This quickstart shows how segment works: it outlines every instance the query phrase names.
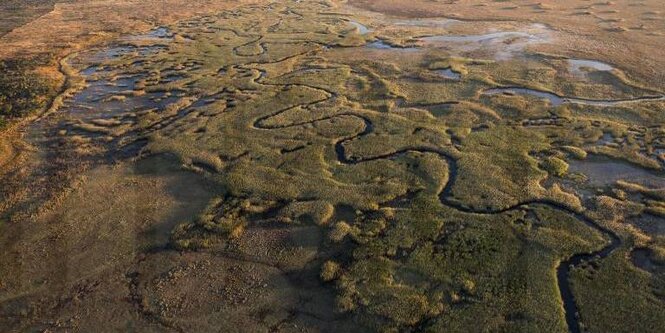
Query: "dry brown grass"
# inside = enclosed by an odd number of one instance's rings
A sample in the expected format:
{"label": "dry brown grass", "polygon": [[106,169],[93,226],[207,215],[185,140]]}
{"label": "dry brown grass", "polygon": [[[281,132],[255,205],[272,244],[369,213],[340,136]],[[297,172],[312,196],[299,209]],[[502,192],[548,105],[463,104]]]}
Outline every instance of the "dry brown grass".
{"label": "dry brown grass", "polygon": [[[393,0],[349,0],[350,4],[366,9],[393,15],[412,17],[450,17],[458,19],[475,21],[486,20],[492,21],[509,20],[546,24],[556,30],[564,33],[554,44],[537,45],[543,51],[575,57],[596,59],[611,63],[628,72],[632,78],[651,84],[661,89],[665,89],[665,73],[662,69],[665,64],[665,51],[662,36],[665,31],[665,25],[661,13],[665,11],[665,2],[658,0],[647,0],[636,3],[630,1],[612,2],[596,2],[579,0],[545,1],[536,4],[532,1],[517,0],[501,1],[471,0],[467,1]],[[622,21],[616,22],[619,17]]]}
{"label": "dry brown grass", "polygon": [[[56,3],[54,9],[48,13],[14,30],[0,38],[0,59],[19,55],[48,53],[63,54],[110,39],[124,33],[145,31],[155,26],[171,23],[185,18],[212,13],[242,5],[261,1],[249,0],[221,1],[217,0],[199,0],[191,1],[169,0],[164,1],[152,0],[145,1],[127,0],[80,0],[78,1]],[[8,12],[1,14],[3,20],[12,13]]]}
{"label": "dry brown grass", "polygon": [[20,26],[37,18],[38,17],[51,11],[54,5],[58,1],[54,0],[5,0],[0,5],[0,11],[2,18],[0,21],[0,37]]}

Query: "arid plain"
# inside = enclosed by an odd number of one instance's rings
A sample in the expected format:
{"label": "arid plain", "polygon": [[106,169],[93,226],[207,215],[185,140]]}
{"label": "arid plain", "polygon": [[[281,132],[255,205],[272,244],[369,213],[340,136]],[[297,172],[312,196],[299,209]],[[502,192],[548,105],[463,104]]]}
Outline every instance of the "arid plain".
{"label": "arid plain", "polygon": [[631,1],[425,1],[421,0],[311,1],[179,1],[7,1],[0,13],[0,243],[0,331],[79,332],[106,331],[171,332],[660,332],[665,325],[665,43],[665,4],[657,0]]}

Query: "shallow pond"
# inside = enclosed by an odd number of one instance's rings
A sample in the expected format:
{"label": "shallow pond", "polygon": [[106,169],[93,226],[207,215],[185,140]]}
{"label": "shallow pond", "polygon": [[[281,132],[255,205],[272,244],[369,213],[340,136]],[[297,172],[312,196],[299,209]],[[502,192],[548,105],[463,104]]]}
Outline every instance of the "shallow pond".
{"label": "shallow pond", "polygon": [[594,71],[611,71],[615,68],[610,65],[599,61],[582,59],[568,59],[569,70],[573,74],[577,76],[586,76],[588,68]]}
{"label": "shallow pond", "polygon": [[420,49],[416,47],[404,47],[394,46],[389,44],[382,40],[379,40],[372,42],[365,45],[365,48],[379,50],[403,51],[415,51]]}
{"label": "shallow pond", "polygon": [[[116,70],[105,65],[106,62],[119,57],[130,56],[142,57],[166,49],[166,45],[153,45],[144,46],[124,45],[115,45],[99,50],[84,53],[75,59],[79,67],[83,67],[80,73],[86,81],[86,87],[64,102],[64,107],[69,109],[67,113],[81,120],[90,120],[96,118],[109,118],[121,113],[153,108],[160,109],[176,101],[178,97],[165,92],[150,92],[139,94],[135,94],[137,83],[146,77],[148,73],[139,73],[123,74],[121,70]],[[152,40],[157,39],[170,41],[171,32],[167,29],[160,27],[142,35],[134,35],[123,37],[120,41]],[[162,83],[172,82],[184,78],[184,77],[176,73],[171,73],[160,79]]]}
{"label": "shallow pond", "polygon": [[450,42],[453,43],[488,43],[511,38],[523,38],[530,39],[535,38],[535,36],[522,32],[517,32],[510,31],[506,32],[499,32],[477,35],[440,35],[424,37],[421,40],[425,42],[432,43]]}
{"label": "shallow pond", "polygon": [[445,68],[447,69],[443,69],[435,70],[434,72],[447,79],[454,80],[460,80],[461,78],[461,74],[457,72],[456,72],[450,68]]}
{"label": "shallow pond", "polygon": [[521,31],[506,31],[492,32],[484,34],[470,35],[436,35],[423,37],[418,39],[429,46],[444,47],[457,54],[467,52],[471,52],[479,50],[484,50],[492,52],[496,60],[506,60],[523,53],[528,45],[542,43],[546,42],[550,40],[550,30],[542,24],[533,24]]}
{"label": "shallow pond", "polygon": [[633,225],[639,229],[646,234],[652,236],[665,236],[665,218],[659,217],[653,215],[645,214],[640,215],[640,216],[628,219],[627,222]]}
{"label": "shallow pond", "polygon": [[165,27],[158,27],[144,34],[133,35],[125,36],[119,40],[126,41],[149,41],[157,39],[166,39],[170,40],[173,39],[173,35],[169,29]]}
{"label": "shallow pond", "polygon": [[565,103],[566,99],[555,94],[548,92],[540,91],[526,88],[512,87],[506,88],[494,88],[483,91],[483,95],[497,95],[501,94],[508,95],[526,95],[548,100],[553,106],[558,106]]}
{"label": "shallow pond", "polygon": [[660,265],[653,260],[654,253],[651,249],[645,248],[636,248],[631,252],[630,257],[633,264],[637,267],[645,271],[654,272],[663,268],[663,265]]}
{"label": "shallow pond", "polygon": [[614,185],[617,181],[622,180],[640,184],[652,188],[665,188],[665,173],[647,169],[619,160],[609,158],[604,156],[590,155],[586,160],[569,160],[569,173],[580,173],[586,176],[590,186],[597,187],[604,187]]}
{"label": "shallow pond", "polygon": [[349,23],[350,24],[354,26],[357,29],[359,34],[364,35],[369,33],[373,30],[364,25],[358,22],[354,21],[348,21]]}

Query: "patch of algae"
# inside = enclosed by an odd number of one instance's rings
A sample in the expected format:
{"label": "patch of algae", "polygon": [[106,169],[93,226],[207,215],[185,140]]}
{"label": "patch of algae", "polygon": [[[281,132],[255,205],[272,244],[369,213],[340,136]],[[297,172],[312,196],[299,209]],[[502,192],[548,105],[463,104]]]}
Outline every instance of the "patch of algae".
{"label": "patch of algae", "polygon": [[[615,233],[625,240],[636,237],[613,219],[598,216],[593,227],[585,218],[596,208],[585,208],[575,190],[561,185],[578,179],[567,174],[567,160],[584,159],[588,153],[606,155],[656,169],[663,169],[656,157],[643,154],[665,145],[663,130],[650,125],[665,123],[662,100],[626,105],[555,105],[542,98],[517,94],[485,95],[486,89],[517,86],[562,96],[607,100],[628,99],[646,95],[649,91],[624,79],[620,72],[604,73],[585,81],[570,81],[562,72],[560,59],[542,55],[499,62],[453,57],[438,49],[374,49],[363,46],[382,34],[380,29],[367,37],[348,27],[348,18],[335,3],[306,1],[249,7],[183,22],[171,28],[175,38],[154,52],[131,51],[97,65],[116,76],[140,76],[140,80],[121,94],[126,102],[137,96],[151,96],[152,101],[173,101],[163,108],[157,107],[110,116],[116,121],[99,121],[76,125],[77,130],[98,133],[101,127],[123,125],[122,131],[102,131],[127,141],[146,141],[144,153],[174,155],[184,166],[202,173],[224,193],[210,203],[204,214],[175,228],[171,236],[174,247],[185,250],[253,252],[242,240],[247,229],[259,228],[261,221],[272,220],[296,227],[314,225],[330,234],[327,244],[345,249],[321,262],[321,278],[338,290],[338,311],[354,313],[356,319],[374,330],[474,331],[480,326],[493,331],[564,331],[568,328],[557,280],[557,267],[575,254],[599,251]],[[604,284],[586,283],[577,271],[571,276],[579,300],[581,322],[597,328],[603,316],[591,310],[590,299],[624,280],[611,274],[604,276]],[[297,269],[310,254],[295,246],[277,255],[285,268]],[[464,75],[460,82],[438,79],[430,71],[448,67]],[[602,269],[631,270],[629,262],[614,255]],[[403,39],[417,39],[419,31],[403,28]],[[608,144],[601,142],[606,132],[622,139]],[[651,314],[659,307],[641,306]],[[631,243],[627,241],[620,251],[628,251]],[[618,210],[615,217],[631,212]]]}

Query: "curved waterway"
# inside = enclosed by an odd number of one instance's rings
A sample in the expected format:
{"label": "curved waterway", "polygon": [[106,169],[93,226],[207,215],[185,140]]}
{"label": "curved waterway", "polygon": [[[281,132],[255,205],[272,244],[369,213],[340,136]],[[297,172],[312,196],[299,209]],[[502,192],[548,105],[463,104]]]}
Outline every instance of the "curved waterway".
{"label": "curved waterway", "polygon": [[482,94],[487,95],[497,95],[501,94],[508,95],[521,95],[537,97],[538,98],[548,100],[552,106],[559,106],[565,104],[576,104],[592,106],[607,107],[621,106],[622,105],[653,101],[665,101],[665,96],[646,96],[628,99],[606,100],[602,100],[588,99],[575,97],[561,96],[551,92],[544,91],[521,87],[500,87],[498,88],[491,88],[483,91]]}
{"label": "curved waterway", "polygon": [[[567,213],[580,222],[601,233],[608,239],[608,243],[601,249],[588,253],[577,254],[561,262],[556,269],[557,283],[563,303],[566,322],[570,331],[574,333],[581,332],[574,295],[569,281],[571,269],[585,262],[606,258],[621,245],[621,241],[615,233],[587,217],[583,212],[555,201],[546,199],[536,199],[518,203],[506,208],[490,209],[472,208],[452,198],[452,191],[458,176],[457,160],[448,150],[424,146],[408,147],[382,155],[365,157],[359,156],[349,156],[346,151],[345,144],[371,134],[375,128],[370,117],[351,111],[337,114],[314,120],[274,127],[264,125],[265,121],[295,107],[305,107],[328,101],[336,96],[333,92],[300,83],[303,87],[324,91],[326,98],[276,111],[269,115],[256,119],[253,124],[253,128],[265,130],[300,126],[343,117],[354,118],[363,123],[363,127],[361,131],[340,139],[333,143],[337,162],[343,165],[350,165],[383,159],[390,159],[412,152],[429,153],[436,154],[448,164],[449,176],[438,197],[442,204],[465,213],[486,215],[501,214],[512,211],[529,209],[533,206],[544,206]],[[126,100],[104,99],[105,96],[118,94],[135,86],[139,77],[124,77],[113,81],[109,79],[91,80],[88,87],[66,104],[64,112],[71,114],[78,114],[89,119],[93,117],[108,116],[115,113],[102,115],[100,111],[90,112],[90,109],[123,111],[147,107],[160,108],[173,101],[170,97],[146,95],[139,97],[130,97]],[[560,96],[553,93],[517,87],[490,88],[482,93],[486,95],[501,94],[522,94],[547,99],[554,105],[569,103],[602,106],[608,106],[645,101],[664,100],[664,96],[650,96],[627,100],[592,100]],[[436,42],[482,43],[507,38],[524,38],[528,41],[534,39],[530,34],[511,32],[502,32],[476,36],[440,36],[426,37],[425,41]],[[97,56],[102,60],[120,56],[129,52],[136,52],[142,56],[160,49],[146,49],[124,46],[105,49]],[[369,48],[401,50],[413,50],[417,48],[397,48],[379,40],[365,46]],[[90,66],[83,74],[89,77],[104,75],[104,68],[97,66]],[[171,35],[168,31],[160,30],[146,37],[170,41]],[[357,22],[349,21],[362,35],[372,31]],[[258,75],[254,80],[256,84],[269,85],[276,85],[263,82],[265,75]],[[456,79],[459,73],[443,70],[441,76],[449,75]],[[291,86],[298,86],[292,82]]]}
{"label": "curved waterway", "polygon": [[[438,196],[442,204],[465,213],[484,215],[492,215],[527,209],[532,206],[540,205],[564,212],[572,216],[580,222],[604,235],[609,240],[606,246],[590,253],[579,253],[561,262],[556,269],[557,283],[563,303],[565,320],[571,333],[581,333],[577,306],[570,282],[570,270],[586,262],[604,259],[614,252],[621,244],[620,238],[612,231],[586,216],[583,212],[556,201],[545,199],[536,199],[518,203],[507,208],[491,209],[482,209],[472,208],[450,198],[458,175],[457,161],[451,153],[443,149],[418,146],[404,148],[390,153],[370,157],[350,156],[346,153],[345,144],[371,134],[374,129],[371,119],[356,112],[346,112],[328,116],[318,119],[296,123],[277,126],[264,126],[264,121],[297,107],[307,107],[326,102],[335,97],[334,93],[321,88],[303,85],[308,88],[320,90],[325,93],[327,97],[305,104],[288,107],[265,116],[255,119],[252,125],[255,129],[269,130],[301,126],[334,119],[348,117],[356,118],[364,124],[363,129],[357,133],[338,140],[334,144],[338,164],[351,165],[385,159],[391,159],[411,152],[430,153],[435,154],[447,162],[449,170],[449,179]],[[280,84],[261,83],[262,76],[258,76],[254,81],[258,84],[275,86]]]}

